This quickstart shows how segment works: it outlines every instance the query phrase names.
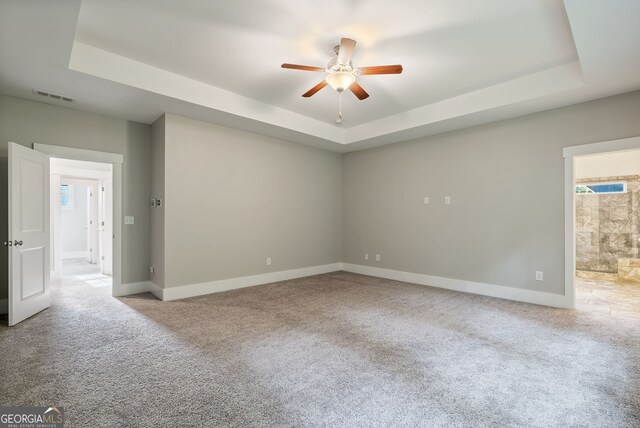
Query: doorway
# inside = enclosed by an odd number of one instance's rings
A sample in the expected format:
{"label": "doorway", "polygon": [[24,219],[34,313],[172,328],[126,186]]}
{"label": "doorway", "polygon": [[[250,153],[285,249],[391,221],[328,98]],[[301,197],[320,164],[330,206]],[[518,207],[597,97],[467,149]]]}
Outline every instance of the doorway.
{"label": "doorway", "polygon": [[566,274],[565,294],[568,306],[595,314],[626,318],[640,318],[640,137],[578,146],[565,149],[565,214]]}
{"label": "doorway", "polygon": [[61,285],[73,281],[94,287],[112,288],[112,268],[113,254],[112,238],[113,232],[113,173],[112,164],[55,158],[51,158],[50,164],[51,184],[51,278]]}
{"label": "doorway", "polygon": [[[112,290],[111,295],[115,297],[131,294],[130,289],[122,284],[122,224],[120,220],[122,216],[122,180],[124,156],[122,154],[103,152],[44,144],[34,142],[33,146],[34,150],[48,155],[59,160],[80,161],[110,165],[112,174],[111,189],[112,210],[106,210],[106,215],[111,217],[112,230],[106,233],[107,237],[104,242],[111,246],[111,251],[105,251],[105,255],[112,254],[111,264]],[[52,270],[53,275],[57,275],[62,264],[61,260]],[[52,198],[54,204],[60,198]],[[51,242],[56,238],[52,235]]]}

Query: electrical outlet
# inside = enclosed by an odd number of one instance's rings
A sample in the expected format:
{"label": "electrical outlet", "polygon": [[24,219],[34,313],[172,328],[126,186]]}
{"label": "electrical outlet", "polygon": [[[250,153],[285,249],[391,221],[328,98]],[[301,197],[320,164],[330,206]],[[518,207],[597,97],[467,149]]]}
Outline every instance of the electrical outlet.
{"label": "electrical outlet", "polygon": [[544,275],[545,274],[541,271],[536,271],[535,274],[535,280],[538,281],[543,281]]}
{"label": "electrical outlet", "polygon": [[447,205],[451,204],[451,198],[450,196],[446,196],[445,199],[445,204]]}
{"label": "electrical outlet", "polygon": [[369,254],[367,253],[365,253],[364,258],[365,260],[369,260]]}
{"label": "electrical outlet", "polygon": [[156,206],[156,200],[155,198],[151,198],[150,201],[150,206],[151,208],[155,208]]}
{"label": "electrical outlet", "polygon": [[151,274],[154,274],[155,272],[155,268],[152,264],[152,266],[150,266],[149,270]]}
{"label": "electrical outlet", "polygon": [[271,265],[272,263],[271,257],[267,257],[266,260],[266,265]]}
{"label": "electrical outlet", "polygon": [[423,200],[424,205],[425,204],[428,204],[429,202],[429,197],[427,197],[425,196]]}
{"label": "electrical outlet", "polygon": [[125,216],[124,219],[124,224],[127,225],[133,225],[134,223],[134,216]]}
{"label": "electrical outlet", "polygon": [[381,259],[381,258],[380,254],[376,254],[376,261],[380,261]]}
{"label": "electrical outlet", "polygon": [[162,205],[162,200],[160,199],[156,199],[156,205],[157,207],[161,207]]}

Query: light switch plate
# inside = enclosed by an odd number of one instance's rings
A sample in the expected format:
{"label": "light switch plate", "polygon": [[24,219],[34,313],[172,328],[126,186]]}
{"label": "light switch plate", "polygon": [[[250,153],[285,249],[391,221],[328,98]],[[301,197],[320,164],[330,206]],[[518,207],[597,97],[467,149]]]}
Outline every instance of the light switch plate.
{"label": "light switch plate", "polygon": [[134,216],[126,216],[125,215],[124,220],[125,225],[133,225],[134,223]]}

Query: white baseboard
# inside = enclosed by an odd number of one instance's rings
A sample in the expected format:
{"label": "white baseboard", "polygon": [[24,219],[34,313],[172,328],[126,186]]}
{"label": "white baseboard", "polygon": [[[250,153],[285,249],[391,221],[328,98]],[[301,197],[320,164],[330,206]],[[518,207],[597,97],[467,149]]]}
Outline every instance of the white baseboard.
{"label": "white baseboard", "polygon": [[187,285],[174,287],[162,288],[152,283],[151,292],[163,301],[168,301],[203,295],[264,284],[315,275],[337,271],[341,269],[341,263],[334,263],[332,264],[322,265],[290,270],[254,275]]}
{"label": "white baseboard", "polygon": [[7,314],[8,312],[8,299],[0,299],[0,314]]}
{"label": "white baseboard", "polygon": [[159,286],[152,282],[149,282],[149,292],[150,292],[156,297],[160,300],[164,300],[163,297],[163,288]]}
{"label": "white baseboard", "polygon": [[571,302],[567,302],[568,299],[563,295],[496,285],[427,275],[367,266],[346,263],[342,263],[342,270],[349,272],[429,286],[470,293],[517,301],[561,308],[572,308]]}
{"label": "white baseboard", "polygon": [[61,259],[66,259],[89,258],[89,252],[87,251],[70,251],[68,252],[62,252],[61,257],[63,258]]}
{"label": "white baseboard", "polygon": [[[331,264],[228,279],[174,287],[163,288],[149,281],[125,284],[121,284],[119,296],[150,292],[163,301],[170,301],[236,289],[260,285],[342,270],[349,272],[417,284],[487,296],[541,305],[562,308],[571,308],[571,302],[563,295],[456,279],[433,276],[368,266],[345,263],[335,263]],[[3,300],[0,300],[0,314],[3,307]],[[4,309],[8,303],[4,299]]]}

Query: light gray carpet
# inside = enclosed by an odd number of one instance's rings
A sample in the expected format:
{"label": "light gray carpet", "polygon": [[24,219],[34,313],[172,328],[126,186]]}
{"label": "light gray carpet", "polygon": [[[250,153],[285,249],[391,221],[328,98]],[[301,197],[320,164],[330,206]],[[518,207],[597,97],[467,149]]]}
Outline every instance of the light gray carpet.
{"label": "light gray carpet", "polygon": [[148,295],[118,299],[108,298],[109,291],[77,281],[53,290],[53,307],[14,328],[0,327],[0,406],[55,405],[65,406],[70,426],[112,427],[271,426],[296,427],[444,426],[547,427],[587,426],[602,427],[640,427],[640,320],[540,307],[340,272],[173,302],[160,302]]}

